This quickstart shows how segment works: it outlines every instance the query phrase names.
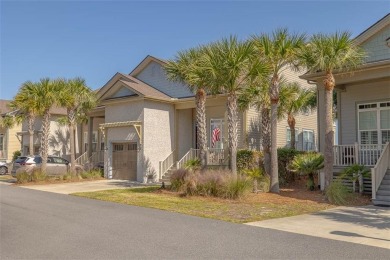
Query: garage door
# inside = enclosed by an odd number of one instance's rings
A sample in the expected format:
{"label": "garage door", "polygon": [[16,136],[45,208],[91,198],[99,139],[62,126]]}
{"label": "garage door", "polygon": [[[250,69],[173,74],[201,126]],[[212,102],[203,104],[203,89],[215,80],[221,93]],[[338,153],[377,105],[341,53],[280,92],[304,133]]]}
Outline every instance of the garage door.
{"label": "garage door", "polygon": [[114,143],[113,146],[113,157],[112,155],[113,160],[112,167],[113,179],[117,179],[137,181],[137,143]]}

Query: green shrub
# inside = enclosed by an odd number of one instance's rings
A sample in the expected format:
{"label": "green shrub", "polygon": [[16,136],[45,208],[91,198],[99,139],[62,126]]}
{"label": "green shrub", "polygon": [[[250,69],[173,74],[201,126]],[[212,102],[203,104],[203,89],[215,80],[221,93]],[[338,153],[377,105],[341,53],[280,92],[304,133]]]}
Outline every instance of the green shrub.
{"label": "green shrub", "polygon": [[185,180],[185,178],[189,173],[189,171],[185,169],[178,169],[171,174],[170,179],[171,185],[171,189],[174,191],[180,191],[180,190],[184,184]]}
{"label": "green shrub", "polygon": [[227,181],[225,185],[224,186],[224,191],[220,197],[230,199],[237,199],[241,197],[247,193],[250,189],[252,186],[251,179],[243,176],[239,176],[236,178],[232,177],[227,179]]}
{"label": "green shrub", "polygon": [[80,177],[83,179],[97,179],[101,178],[101,174],[102,174],[100,170],[93,170],[89,171],[85,171],[80,173]]}
{"label": "green shrub", "polygon": [[72,179],[72,177],[70,173],[65,173],[67,174],[62,175],[62,179],[64,180],[68,180]]}
{"label": "green shrub", "polygon": [[31,181],[37,182],[39,181],[43,181],[47,179],[47,175],[43,172],[39,170],[34,170],[31,174]]}
{"label": "green shrub", "polygon": [[220,170],[210,170],[200,173],[196,171],[194,172],[183,169],[180,169],[172,173],[170,180],[171,180],[171,190],[181,192],[185,195],[191,196],[194,195],[211,196],[223,198],[234,199],[241,197],[250,189],[251,185],[250,179],[246,177],[236,177],[232,176],[231,172]]}
{"label": "green shrub", "polygon": [[243,170],[259,168],[261,166],[263,157],[261,152],[252,150],[242,149],[237,152],[237,169],[240,174]]}
{"label": "green shrub", "polygon": [[20,184],[26,183],[31,181],[31,175],[26,172],[21,172],[16,174],[16,182]]}
{"label": "green shrub", "polygon": [[20,155],[21,157],[21,152],[19,151],[15,151],[13,154],[12,161],[15,161]]}
{"label": "green shrub", "polygon": [[279,148],[277,149],[278,159],[278,167],[279,181],[281,185],[292,182],[296,179],[295,178],[294,174],[287,168],[296,155],[300,154],[304,154],[305,152],[294,150],[296,149],[286,148]]}
{"label": "green shrub", "polygon": [[187,170],[194,171],[199,170],[201,167],[201,163],[200,159],[190,159],[192,160],[188,160],[184,165],[184,168]]}
{"label": "green shrub", "polygon": [[268,175],[260,168],[257,168],[249,170],[248,169],[242,171],[243,175],[247,176],[253,180],[253,192],[264,191],[264,192],[268,192],[269,191],[270,183],[270,179]]}
{"label": "green shrub", "polygon": [[349,188],[344,185],[343,184],[341,179],[336,179],[330,184],[326,190],[326,196],[329,201],[334,204],[339,205],[346,205],[349,201],[351,198],[351,193]]}
{"label": "green shrub", "polygon": [[296,155],[294,159],[293,159],[288,167],[291,171],[301,174],[307,175],[308,177],[307,187],[311,190],[314,190],[315,185],[314,184],[314,174],[324,167],[324,158],[322,154],[313,152],[308,152],[310,153]]}

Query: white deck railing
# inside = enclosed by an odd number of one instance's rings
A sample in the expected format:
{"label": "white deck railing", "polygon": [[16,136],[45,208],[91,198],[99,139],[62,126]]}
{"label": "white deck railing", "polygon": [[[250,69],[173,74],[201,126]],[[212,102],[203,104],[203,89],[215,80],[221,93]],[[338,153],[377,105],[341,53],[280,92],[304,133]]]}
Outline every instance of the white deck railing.
{"label": "white deck railing", "polygon": [[171,152],[164,160],[159,162],[159,178],[161,179],[164,174],[174,165],[175,161],[175,154],[176,154],[175,150]]}
{"label": "white deck railing", "polygon": [[354,164],[359,164],[367,166],[375,166],[381,154],[385,147],[385,145],[360,145],[356,143],[352,145],[336,145],[333,147],[334,161],[334,166],[348,166]]}
{"label": "white deck railing", "polygon": [[227,161],[228,157],[228,153],[227,155],[228,150],[226,149],[214,149],[212,148],[207,150],[207,165],[216,166],[221,165],[225,165]]}
{"label": "white deck railing", "polygon": [[387,171],[390,167],[390,146],[388,142],[385,146],[383,151],[376,163],[375,167],[371,169],[372,187],[372,199],[376,199],[376,192],[378,191],[380,184],[382,181]]}

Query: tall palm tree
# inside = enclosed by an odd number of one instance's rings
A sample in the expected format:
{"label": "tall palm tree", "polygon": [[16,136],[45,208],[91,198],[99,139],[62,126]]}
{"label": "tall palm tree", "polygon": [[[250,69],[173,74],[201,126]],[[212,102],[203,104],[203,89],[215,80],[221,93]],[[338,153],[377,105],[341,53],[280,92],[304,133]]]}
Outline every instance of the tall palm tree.
{"label": "tall palm tree", "polygon": [[295,149],[295,142],[296,144],[295,135],[295,127],[296,121],[295,116],[299,114],[299,113],[303,113],[316,107],[316,92],[312,89],[305,89],[300,87],[299,84],[294,82],[295,83],[287,83],[281,87],[281,94],[284,90],[285,94],[281,95],[279,109],[279,114],[284,117],[287,116],[287,122],[291,132],[291,140],[290,145],[291,149]]}
{"label": "tall palm tree", "polygon": [[35,120],[38,115],[37,107],[33,98],[32,99],[34,89],[36,88],[36,84],[30,81],[26,81],[28,82],[23,83],[18,92],[10,104],[10,108],[17,110],[17,117],[27,121],[29,137],[29,154],[31,157],[34,153],[34,139],[33,141],[34,136]]}
{"label": "tall palm tree", "polygon": [[237,175],[237,168],[236,161],[238,141],[238,96],[243,90],[249,86],[251,77],[255,75],[260,76],[268,75],[269,71],[267,66],[259,60],[254,58],[254,47],[251,41],[247,41],[243,42],[238,40],[234,35],[229,38],[225,38],[209,45],[206,50],[206,55],[203,56],[203,62],[202,66],[207,69],[207,78],[213,94],[227,94],[228,128],[229,149],[230,167],[233,174]]}
{"label": "tall palm tree", "polygon": [[30,91],[33,106],[38,115],[42,117],[42,127],[41,146],[42,166],[41,168],[42,172],[46,172],[47,165],[48,151],[49,146],[50,124],[50,112],[51,108],[57,105],[58,94],[60,93],[60,90],[58,81],[53,81],[48,78],[43,78],[38,82],[33,85]]}
{"label": "tall palm tree", "polygon": [[172,81],[176,81],[183,82],[188,85],[191,90],[195,93],[196,114],[197,130],[197,143],[200,150],[201,168],[203,170],[207,163],[207,141],[206,118],[206,93],[205,88],[207,85],[206,77],[204,68],[200,64],[201,56],[204,55],[204,47],[197,47],[184,51],[178,52],[174,60],[169,60],[164,67],[168,78]]}
{"label": "tall palm tree", "polygon": [[260,79],[259,81],[255,80],[252,80],[250,86],[241,93],[238,100],[239,106],[241,110],[245,110],[249,108],[250,105],[255,106],[257,110],[261,116],[261,146],[264,156],[263,160],[265,173],[270,175],[271,162],[270,151],[271,145],[270,141],[271,137],[270,126],[270,101],[268,93],[268,85],[265,79]]}
{"label": "tall palm tree", "polygon": [[86,113],[96,106],[97,100],[95,93],[87,86],[84,79],[80,78],[75,78],[70,80],[60,79],[56,80],[56,84],[58,84],[59,90],[57,101],[59,106],[66,108],[67,110],[66,124],[68,127],[70,135],[70,157],[71,165],[70,169],[72,175],[76,173],[75,160],[75,131],[76,125],[79,121],[85,117]]}
{"label": "tall palm tree", "polygon": [[333,92],[336,82],[333,72],[337,71],[337,73],[344,73],[357,67],[363,62],[365,55],[364,51],[355,44],[354,43],[349,32],[337,32],[332,34],[317,34],[311,37],[310,41],[300,54],[301,59],[308,69],[309,71],[314,73],[320,71],[325,73],[323,83],[325,90],[325,147],[324,154],[325,160],[324,164],[325,182],[325,188],[328,187],[332,180],[333,172],[333,145],[334,141],[332,112],[333,104]]}
{"label": "tall palm tree", "polygon": [[264,60],[271,68],[271,75],[269,83],[269,91],[271,106],[271,186],[270,191],[272,192],[279,193],[278,166],[277,155],[277,117],[279,98],[280,80],[282,71],[295,64],[298,52],[303,45],[305,40],[305,35],[301,34],[290,34],[287,29],[279,29],[270,34],[272,35],[264,34],[257,36],[253,36],[253,40],[259,51],[259,57]]}

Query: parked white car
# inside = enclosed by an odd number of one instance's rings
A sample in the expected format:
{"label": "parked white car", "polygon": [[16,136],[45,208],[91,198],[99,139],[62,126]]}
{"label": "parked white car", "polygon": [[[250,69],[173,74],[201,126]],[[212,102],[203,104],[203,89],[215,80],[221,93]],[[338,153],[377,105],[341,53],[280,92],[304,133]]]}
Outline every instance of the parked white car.
{"label": "parked white car", "polygon": [[8,167],[6,162],[0,162],[0,175],[4,175],[8,173]]}

